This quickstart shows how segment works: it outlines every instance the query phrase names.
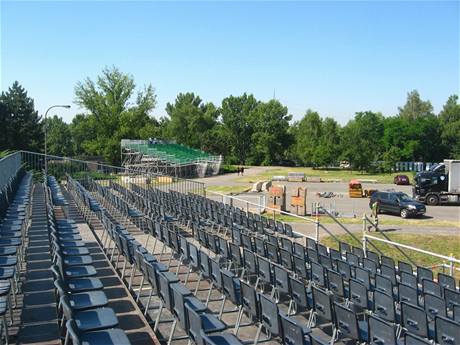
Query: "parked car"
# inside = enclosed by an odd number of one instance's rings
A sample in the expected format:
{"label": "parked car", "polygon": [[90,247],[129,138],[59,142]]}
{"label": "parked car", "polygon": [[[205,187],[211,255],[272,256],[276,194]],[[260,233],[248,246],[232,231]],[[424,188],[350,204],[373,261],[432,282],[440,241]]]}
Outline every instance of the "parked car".
{"label": "parked car", "polygon": [[426,212],[426,208],[424,204],[410,198],[407,194],[400,192],[379,191],[372,194],[369,205],[372,208],[373,203],[377,202],[377,213],[388,213],[400,215],[403,219],[411,216],[421,216]]}
{"label": "parked car", "polygon": [[394,184],[399,185],[409,185],[410,183],[409,177],[406,175],[398,175],[394,177]]}

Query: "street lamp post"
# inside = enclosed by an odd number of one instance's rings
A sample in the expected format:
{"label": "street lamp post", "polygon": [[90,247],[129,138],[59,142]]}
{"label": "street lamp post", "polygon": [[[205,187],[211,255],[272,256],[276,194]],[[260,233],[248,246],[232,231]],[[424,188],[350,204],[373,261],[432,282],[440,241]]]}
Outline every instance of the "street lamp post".
{"label": "street lamp post", "polygon": [[46,110],[44,118],[45,130],[45,171],[45,175],[46,177],[48,172],[47,155],[47,126],[46,122],[47,116],[48,111],[54,108],[64,108],[68,109],[72,107],[69,105],[53,105]]}

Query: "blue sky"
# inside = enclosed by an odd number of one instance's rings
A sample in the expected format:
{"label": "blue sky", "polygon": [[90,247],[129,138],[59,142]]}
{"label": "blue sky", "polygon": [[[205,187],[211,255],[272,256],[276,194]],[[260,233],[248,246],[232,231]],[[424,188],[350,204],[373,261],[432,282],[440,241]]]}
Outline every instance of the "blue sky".
{"label": "blue sky", "polygon": [[271,99],[275,88],[277,99],[287,106],[294,119],[299,119],[309,107],[324,116],[331,116],[344,124],[356,111],[373,110],[389,115],[397,114],[397,107],[404,104],[407,92],[415,88],[439,111],[449,95],[459,92],[459,1],[415,2],[376,1],[304,2],[115,2],[111,1],[95,2],[23,2],[1,1],[1,89],[5,90],[17,79],[35,100],[36,108],[42,113],[51,104],[72,102],[73,108],[58,113],[68,122],[79,110],[73,103],[75,84],[87,77],[95,78],[105,66],[114,65],[133,76],[138,86],[150,83],[155,87],[159,103],[154,112],[155,116],[165,115],[165,104],[172,101],[179,92],[193,91],[205,100],[219,104],[224,97],[248,92],[263,100]]}

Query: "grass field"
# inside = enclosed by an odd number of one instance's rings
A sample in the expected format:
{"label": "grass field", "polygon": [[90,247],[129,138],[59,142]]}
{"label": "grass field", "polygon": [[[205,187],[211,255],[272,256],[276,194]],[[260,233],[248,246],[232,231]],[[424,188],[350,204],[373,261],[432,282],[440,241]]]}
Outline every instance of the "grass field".
{"label": "grass field", "polygon": [[[453,240],[452,236],[438,235],[403,234],[392,234],[387,236],[393,241],[429,251],[447,256],[453,256],[459,259],[460,253],[460,240]],[[430,267],[443,263],[442,259],[416,252],[411,250],[405,249],[405,253],[419,266]],[[385,255],[393,258],[397,264],[397,260],[406,261],[409,260],[392,245],[374,241],[375,246]],[[324,245],[338,250],[338,243],[331,237],[326,237],[320,240]],[[340,240],[361,247],[363,246],[359,244],[348,235],[335,236]],[[371,233],[374,237],[383,237],[379,234]],[[376,251],[369,245],[368,245],[368,250]],[[460,272],[455,273],[458,279]]]}
{"label": "grass field", "polygon": [[224,194],[229,194],[231,193],[236,194],[249,191],[251,188],[251,186],[247,184],[243,185],[239,185],[221,186],[207,186],[206,189],[208,191],[216,192]]}
{"label": "grass field", "polygon": [[[254,183],[260,180],[266,180],[270,179],[275,175],[283,175],[287,176],[288,172],[301,172],[305,173],[307,177],[320,177],[323,179],[339,179],[345,182],[347,182],[352,179],[358,179],[375,180],[379,183],[393,183],[394,176],[395,176],[401,173],[377,173],[375,174],[363,172],[347,170],[315,170],[311,168],[291,167],[282,167],[276,168],[270,168],[263,172],[257,175],[239,177],[234,180],[240,182]],[[411,173],[403,173],[408,175],[411,179]]]}

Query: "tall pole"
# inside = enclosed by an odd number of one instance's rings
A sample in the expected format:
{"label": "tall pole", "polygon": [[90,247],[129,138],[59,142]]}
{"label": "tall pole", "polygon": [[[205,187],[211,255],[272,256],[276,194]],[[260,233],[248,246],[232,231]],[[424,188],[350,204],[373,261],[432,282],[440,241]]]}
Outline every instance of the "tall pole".
{"label": "tall pole", "polygon": [[47,122],[46,124],[47,115],[48,111],[54,108],[64,108],[68,109],[72,107],[69,105],[53,105],[46,110],[44,118],[44,123],[45,127],[44,131],[45,145],[45,153],[44,151],[45,157],[45,178],[48,174],[47,153]]}

